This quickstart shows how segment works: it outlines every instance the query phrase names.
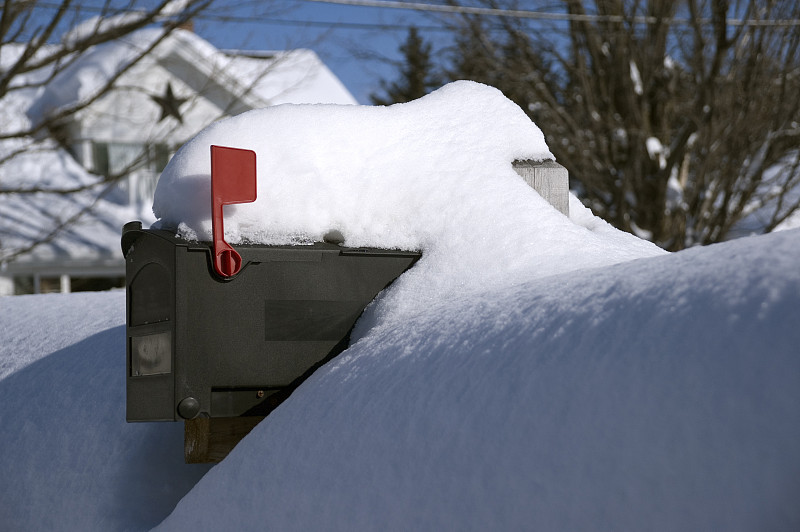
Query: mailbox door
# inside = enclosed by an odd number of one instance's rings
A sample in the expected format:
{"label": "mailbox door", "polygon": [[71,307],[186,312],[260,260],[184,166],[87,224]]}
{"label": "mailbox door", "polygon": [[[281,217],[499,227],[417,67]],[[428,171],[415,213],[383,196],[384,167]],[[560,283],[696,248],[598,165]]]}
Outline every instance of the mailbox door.
{"label": "mailbox door", "polygon": [[175,270],[174,266],[175,246],[169,241],[135,230],[127,235],[129,244],[126,255],[127,372],[126,403],[126,416],[128,421],[175,420],[176,416],[173,403],[174,387],[175,309]]}

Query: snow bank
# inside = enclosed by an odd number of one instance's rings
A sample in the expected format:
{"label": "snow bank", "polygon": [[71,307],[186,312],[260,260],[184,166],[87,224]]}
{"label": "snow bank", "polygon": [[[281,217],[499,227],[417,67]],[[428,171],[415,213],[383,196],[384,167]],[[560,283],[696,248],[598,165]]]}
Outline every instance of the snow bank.
{"label": "snow bank", "polygon": [[371,331],[333,362],[320,370],[200,481],[158,530],[236,529],[317,530],[798,530],[800,521],[800,352],[800,270],[800,231],[791,231],[597,269],[550,277],[449,300],[390,328]]}
{"label": "snow bank", "polygon": [[169,514],[178,500],[195,485],[160,528],[164,530],[355,530],[517,530],[797,530],[800,526],[800,357],[796,348],[800,343],[800,231],[793,230],[606,267],[520,282],[453,297],[390,326],[369,330],[347,352],[315,374],[214,468],[183,465],[181,423],[124,423],[124,296],[121,292],[0,298],[0,427],[0,528],[15,530],[147,530]]}
{"label": "snow bank", "polygon": [[119,292],[0,297],[0,428],[0,530],[81,530],[88,531],[145,530],[157,524],[209,467],[192,467],[183,463],[183,424],[130,424],[125,422],[125,293]]}
{"label": "snow bank", "polygon": [[248,114],[214,125],[184,147],[160,182],[154,209],[162,225],[191,238],[209,239],[209,145],[219,144],[256,150],[259,158],[259,201],[226,211],[227,238],[235,242],[299,243],[320,239],[330,229],[341,231],[348,245],[422,249],[424,258],[378,298],[357,323],[350,349],[312,377],[186,496],[160,530],[190,530],[197,528],[369,530],[511,529],[570,530],[791,529],[800,519],[792,502],[799,492],[800,358],[796,354],[800,274],[796,270],[799,233],[667,255],[649,244],[611,228],[571,198],[569,219],[548,205],[512,171],[512,160],[550,158],[540,131],[495,89],[467,82],[453,84],[415,102],[383,108],[281,107]]}
{"label": "snow bank", "polygon": [[459,82],[416,102],[385,108],[287,106],[252,113],[211,127],[182,149],[160,183],[155,207],[161,225],[201,239],[209,237],[208,155],[211,142],[257,150],[261,183],[259,202],[227,211],[231,241],[306,242],[338,228],[350,244],[422,248],[424,258],[372,304],[358,324],[350,348],[311,377],[214,468],[182,464],[182,424],[124,422],[125,356],[123,293],[18,297],[0,299],[0,472],[0,528],[62,530],[145,530],[162,521],[160,530],[521,530],[797,530],[800,526],[800,355],[800,230],[667,254],[602,222],[571,197],[570,218],[560,215],[511,171],[512,159],[549,157],[539,130],[492,88]]}

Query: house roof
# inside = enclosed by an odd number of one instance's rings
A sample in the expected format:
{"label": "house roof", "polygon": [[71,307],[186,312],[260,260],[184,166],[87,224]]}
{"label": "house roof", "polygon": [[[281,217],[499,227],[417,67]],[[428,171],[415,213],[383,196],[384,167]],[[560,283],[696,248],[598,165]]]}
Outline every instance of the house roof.
{"label": "house roof", "polygon": [[[101,185],[90,186],[100,180],[79,165],[68,152],[49,139],[17,138],[0,142],[0,161],[17,150],[21,153],[0,164],[0,275],[23,271],[32,272],[37,268],[50,271],[54,268],[81,267],[87,263],[112,265],[121,272],[124,264],[119,249],[120,230],[124,223],[136,219],[149,223],[154,220],[149,206],[121,207],[104,199]],[[219,50],[196,34],[185,30],[175,30],[157,44],[149,61],[155,62],[194,90],[203,89],[203,97],[228,101],[228,115],[255,108],[287,103],[321,103],[356,104],[355,99],[312,50],[248,53]],[[143,29],[122,39],[93,47],[53,78],[44,88],[13,91],[0,100],[0,129],[21,129],[90,97],[160,37],[162,29]],[[18,51],[16,46],[4,44],[2,63],[7,65]],[[56,189],[82,187],[86,189],[71,195],[59,194]],[[43,189],[37,193],[3,194],[2,190]],[[19,253],[43,238],[48,241],[29,252]],[[57,230],[60,223],[75,220],[70,229]]]}
{"label": "house roof", "polygon": [[28,115],[32,120],[40,120],[64,108],[85,100],[98,92],[110,79],[124,71],[143,53],[153,47],[146,59],[162,66],[195,90],[213,98],[241,100],[229,114],[237,114],[246,110],[284,103],[318,103],[357,104],[356,100],[313,51],[304,49],[278,52],[242,53],[221,51],[194,33],[178,28],[165,36],[162,29],[144,29],[120,39],[93,47],[56,76],[29,108]]}

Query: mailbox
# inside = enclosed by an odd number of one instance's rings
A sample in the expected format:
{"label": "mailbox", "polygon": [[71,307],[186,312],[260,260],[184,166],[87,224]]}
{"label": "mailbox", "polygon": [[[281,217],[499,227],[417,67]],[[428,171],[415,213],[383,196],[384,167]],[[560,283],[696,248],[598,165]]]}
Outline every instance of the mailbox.
{"label": "mailbox", "polygon": [[363,310],[378,293],[419,259],[419,253],[377,249],[347,248],[325,242],[304,246],[237,246],[244,267],[233,279],[220,278],[213,269],[211,245],[183,240],[166,231],[142,229],[141,222],[131,222],[123,229],[122,246],[126,261],[127,319],[127,421],[145,421],[191,419],[197,416],[224,417],[263,415],[304,377],[347,346],[350,331]]}
{"label": "mailbox", "polygon": [[[127,421],[170,421],[208,417],[212,418],[266,415],[314,370],[347,347],[350,331],[362,312],[375,296],[421,257],[417,252],[364,248],[349,248],[326,242],[293,246],[241,245],[234,249],[222,241],[221,206],[215,221],[214,242],[194,242],[181,239],[172,232],[142,228],[140,221],[124,225],[121,242],[126,262],[127,320]],[[215,210],[219,203],[231,203],[212,198]],[[212,191],[215,177],[212,163]]]}

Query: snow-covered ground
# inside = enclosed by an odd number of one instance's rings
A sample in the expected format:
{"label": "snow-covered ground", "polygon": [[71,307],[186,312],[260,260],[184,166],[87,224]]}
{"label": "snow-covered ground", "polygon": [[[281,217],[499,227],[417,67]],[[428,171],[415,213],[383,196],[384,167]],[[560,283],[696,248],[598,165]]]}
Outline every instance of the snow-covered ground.
{"label": "snow-covered ground", "polygon": [[0,301],[2,379],[0,383],[0,530],[145,530],[167,517],[163,530],[375,530],[487,530],[797,530],[800,525],[800,303],[800,231],[792,230],[623,264],[553,276],[450,300],[380,332],[366,331],[355,345],[318,373],[240,443],[227,459],[213,468],[182,464],[182,424],[124,422],[124,293],[22,296]]}
{"label": "snow-covered ground", "polygon": [[[570,218],[560,214],[517,178],[509,164],[515,158],[542,158],[549,154],[537,128],[493,90],[473,84],[456,84],[419,101],[381,110],[319,106],[274,108],[212,127],[179,152],[158,187],[155,209],[162,226],[204,238],[208,231],[207,215],[192,209],[191,186],[207,191],[208,163],[198,162],[212,141],[258,151],[260,201],[226,210],[228,240],[305,242],[336,228],[354,245],[381,244],[421,249],[424,257],[369,307],[355,328],[350,348],[318,371],[216,466],[183,465],[181,423],[125,423],[124,293],[26,296],[0,299],[0,529],[21,530],[221,530],[800,530],[800,267],[800,229],[669,254],[603,223],[572,198]],[[297,162],[299,140],[310,140],[320,158]],[[315,127],[335,117],[340,128]],[[242,145],[242,134],[264,144]]]}

